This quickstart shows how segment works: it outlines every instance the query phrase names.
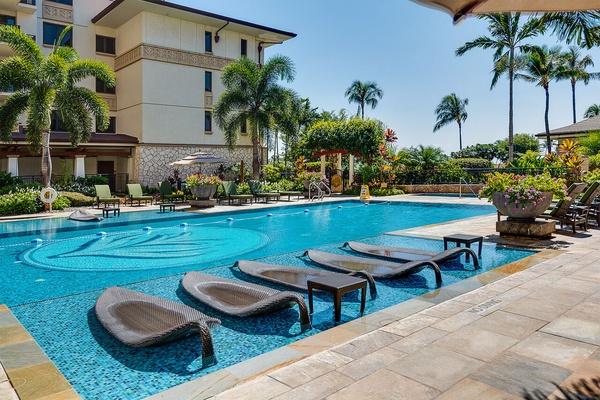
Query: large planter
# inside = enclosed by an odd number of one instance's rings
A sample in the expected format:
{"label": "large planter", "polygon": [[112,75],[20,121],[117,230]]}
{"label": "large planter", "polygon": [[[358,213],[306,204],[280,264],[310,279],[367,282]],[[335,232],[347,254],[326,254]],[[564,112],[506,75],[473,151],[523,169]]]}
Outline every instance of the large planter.
{"label": "large planter", "polygon": [[210,199],[214,196],[216,192],[218,187],[217,185],[212,185],[214,186],[195,186],[190,188],[191,193],[196,197],[201,200],[205,200]]}
{"label": "large planter", "polygon": [[544,192],[545,199],[534,206],[530,204],[524,210],[519,207],[515,207],[514,203],[505,204],[506,201],[504,192],[496,192],[492,194],[492,202],[499,212],[503,215],[507,216],[509,220],[517,221],[530,222],[534,221],[536,217],[542,214],[551,205],[553,194],[552,192]]}

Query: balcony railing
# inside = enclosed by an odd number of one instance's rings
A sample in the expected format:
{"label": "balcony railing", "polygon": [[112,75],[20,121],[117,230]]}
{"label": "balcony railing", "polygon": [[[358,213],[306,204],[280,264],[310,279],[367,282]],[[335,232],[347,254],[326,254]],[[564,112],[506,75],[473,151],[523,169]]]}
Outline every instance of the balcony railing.
{"label": "balcony railing", "polygon": [[35,6],[36,4],[36,0],[20,0],[20,2],[18,3],[29,5]]}

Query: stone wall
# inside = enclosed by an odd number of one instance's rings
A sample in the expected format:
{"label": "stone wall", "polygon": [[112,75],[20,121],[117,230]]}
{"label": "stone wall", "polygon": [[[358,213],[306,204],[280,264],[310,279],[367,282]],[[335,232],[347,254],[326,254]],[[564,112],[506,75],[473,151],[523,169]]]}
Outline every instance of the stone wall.
{"label": "stone wall", "polygon": [[230,152],[228,148],[224,147],[214,147],[206,146],[202,147],[192,146],[139,145],[136,150],[134,159],[133,174],[129,179],[133,182],[138,182],[143,185],[152,186],[156,186],[160,182],[173,175],[175,169],[178,170],[182,179],[187,175],[195,173],[201,170],[203,174],[213,174],[220,164],[206,164],[174,167],[169,165],[169,163],[176,161],[198,151],[204,151],[231,161],[224,166],[228,167],[243,160],[246,166],[251,168],[252,164],[252,148],[239,146],[235,150]]}

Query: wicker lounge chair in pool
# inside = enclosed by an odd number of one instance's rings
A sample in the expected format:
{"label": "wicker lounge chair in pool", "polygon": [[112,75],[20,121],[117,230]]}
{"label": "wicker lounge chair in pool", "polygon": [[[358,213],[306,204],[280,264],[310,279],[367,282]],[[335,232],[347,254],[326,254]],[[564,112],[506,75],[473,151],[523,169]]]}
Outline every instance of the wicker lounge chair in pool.
{"label": "wicker lounge chair in pool", "polygon": [[185,196],[182,194],[177,194],[173,193],[173,187],[169,181],[164,181],[159,184],[159,190],[161,197],[161,202],[175,202],[179,201],[183,202],[185,200]]}
{"label": "wicker lounge chair in pool", "polygon": [[108,205],[116,205],[118,208],[120,205],[121,199],[117,197],[113,197],[111,193],[109,185],[95,185],[96,196],[95,200],[99,209],[101,204]]}
{"label": "wicker lounge chair in pool", "polygon": [[243,200],[245,202],[249,200],[251,205],[254,197],[252,194],[237,194],[237,186],[235,182],[231,181],[225,181],[221,184],[224,190],[224,196],[220,198],[223,200],[228,200],[228,204],[231,205],[233,201],[238,200],[240,206]]}
{"label": "wicker lounge chair in pool", "polygon": [[475,268],[479,268],[479,263],[477,255],[472,249],[464,247],[457,247],[438,252],[409,248],[370,245],[362,243],[350,241],[345,243],[341,248],[348,247],[356,252],[371,256],[379,257],[392,260],[404,262],[428,260],[440,264],[457,259],[463,254],[468,254],[472,257]]}
{"label": "wicker lounge chair in pool", "polygon": [[256,180],[249,180],[248,184],[252,193],[257,201],[262,198],[267,202],[271,199],[277,202],[280,197],[280,193],[276,192],[267,192],[265,191],[261,182]]}
{"label": "wicker lounge chair in pool", "polygon": [[[304,291],[308,291],[307,281],[313,278],[331,275],[340,275],[339,273],[320,269],[304,267],[286,266],[258,262],[245,260],[239,260],[234,265],[242,272],[250,276],[287,286]],[[351,275],[363,278],[367,280],[370,287],[371,296],[374,300],[377,295],[375,283],[372,276],[366,272],[359,271],[350,273]]]}
{"label": "wicker lounge chair in pool", "polygon": [[220,324],[220,320],[210,317],[191,307],[168,299],[153,296],[114,286],[105,290],[96,301],[95,312],[98,319],[105,329],[123,344],[134,347],[145,347],[159,345],[184,338],[199,333],[202,341],[202,358],[203,368],[216,363],[212,341],[209,328]]}
{"label": "wicker lounge chair in pool", "polygon": [[129,197],[130,205],[133,205],[133,202],[136,201],[138,202],[138,206],[140,206],[142,201],[146,203],[150,202],[151,205],[153,201],[153,196],[143,195],[142,188],[140,184],[127,184],[127,190]]}
{"label": "wicker lounge chair in pool", "polygon": [[308,250],[302,255],[307,257],[312,261],[318,264],[338,271],[349,272],[364,271],[369,273],[376,279],[393,279],[406,276],[420,272],[424,268],[429,267],[433,269],[435,274],[437,287],[442,286],[442,279],[440,270],[438,266],[435,262],[428,260],[414,261],[406,263],[398,263],[380,259],[341,255],[313,250]]}
{"label": "wicker lounge chair in pool", "polygon": [[286,291],[280,291],[260,285],[223,278],[194,271],[185,274],[181,282],[183,289],[192,297],[198,301],[223,313],[237,317],[247,317],[264,315],[276,311],[298,304],[300,313],[301,330],[311,329],[309,313],[303,296],[297,293]]}
{"label": "wicker lounge chair in pool", "polygon": [[69,219],[76,221],[86,221],[86,222],[90,221],[97,222],[103,220],[103,217],[97,215],[85,210],[80,209],[75,211],[69,215]]}

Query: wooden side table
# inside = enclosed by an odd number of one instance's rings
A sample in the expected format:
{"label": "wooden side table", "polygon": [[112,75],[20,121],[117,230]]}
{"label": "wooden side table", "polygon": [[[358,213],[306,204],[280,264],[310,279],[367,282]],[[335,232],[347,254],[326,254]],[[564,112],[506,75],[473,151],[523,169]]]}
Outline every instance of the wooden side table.
{"label": "wooden side table", "polygon": [[109,218],[109,213],[112,212],[113,212],[113,216],[120,216],[120,208],[118,207],[106,207],[102,209],[102,211],[103,217],[108,218]]}
{"label": "wooden side table", "polygon": [[367,280],[346,275],[328,275],[311,279],[307,281],[310,314],[313,314],[313,289],[322,290],[332,294],[334,298],[334,318],[335,322],[339,322],[341,318],[341,300],[344,293],[350,292],[355,290],[362,289],[361,298],[361,314],[364,313],[366,297]]}
{"label": "wooden side table", "polygon": [[[444,243],[444,250],[447,250],[448,246],[448,242],[452,242],[457,244],[457,247],[460,247],[461,244],[465,244],[468,249],[472,243],[478,243],[479,245],[478,253],[478,257],[481,258],[483,238],[482,236],[471,235],[465,234],[453,234],[443,237]],[[468,252],[466,255],[466,261],[468,262],[470,258]]]}
{"label": "wooden side table", "polygon": [[167,208],[171,212],[175,210],[175,204],[173,203],[160,203],[159,206],[159,212],[162,213],[166,212]]}

